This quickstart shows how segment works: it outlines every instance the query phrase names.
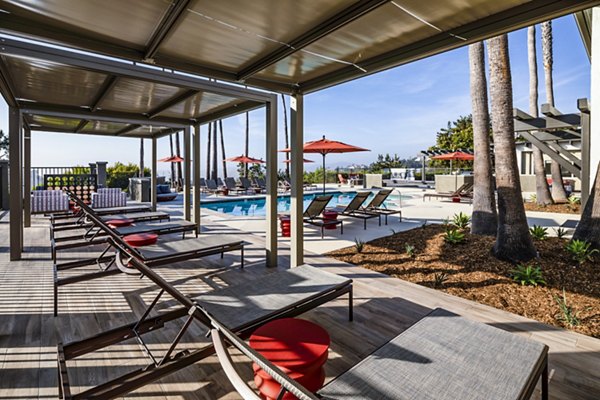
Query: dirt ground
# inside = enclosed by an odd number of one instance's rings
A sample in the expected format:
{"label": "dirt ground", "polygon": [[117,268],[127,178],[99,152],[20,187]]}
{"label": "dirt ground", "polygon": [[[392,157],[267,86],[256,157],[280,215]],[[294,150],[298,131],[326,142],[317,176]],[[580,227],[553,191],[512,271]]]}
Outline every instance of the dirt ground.
{"label": "dirt ground", "polygon": [[[578,266],[564,248],[568,241],[554,237],[534,242],[541,257],[527,264],[541,267],[546,286],[523,286],[511,279],[511,272],[515,266],[497,259],[490,253],[495,238],[466,234],[466,241],[461,244],[450,245],[444,241],[445,226],[439,225],[429,225],[374,240],[365,244],[361,253],[357,253],[355,245],[328,254],[334,258],[395,277],[498,308],[549,324],[569,329],[587,335],[600,338],[600,255],[596,254],[594,261]],[[555,297],[562,297],[564,287],[568,302],[580,321],[578,326],[568,326],[561,319],[561,313]],[[414,246],[414,256],[409,256],[404,247],[408,244]]]}
{"label": "dirt ground", "polygon": [[544,206],[540,206],[533,202],[524,202],[525,210],[528,211],[547,212],[556,213],[577,214],[581,213],[580,207],[582,207],[578,204],[573,205],[569,204],[555,204]]}

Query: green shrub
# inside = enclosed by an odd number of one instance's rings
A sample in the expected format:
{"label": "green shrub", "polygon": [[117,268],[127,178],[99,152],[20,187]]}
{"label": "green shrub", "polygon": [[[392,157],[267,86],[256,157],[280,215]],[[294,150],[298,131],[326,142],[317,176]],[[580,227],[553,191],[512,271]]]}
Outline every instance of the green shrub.
{"label": "green shrub", "polygon": [[465,240],[465,234],[458,229],[456,228],[448,228],[445,233],[444,238],[445,242],[446,242],[453,245],[463,243]]}
{"label": "green shrub", "polygon": [[576,210],[579,205],[581,204],[581,200],[580,198],[573,195],[571,195],[568,199],[569,204],[569,208],[572,210]]}
{"label": "green shrub", "polygon": [[[139,166],[133,163],[125,164],[118,162],[113,165],[108,167],[107,168],[107,177],[106,186],[113,188],[120,188],[124,190],[128,189],[129,182],[129,178],[137,177],[139,174]],[[145,176],[150,176],[151,172],[149,168],[145,168],[144,171]]]}
{"label": "green shrub", "polygon": [[405,250],[407,255],[412,258],[415,254],[415,247],[409,244],[405,244]]}
{"label": "green shrub", "polygon": [[584,264],[587,261],[594,261],[594,255],[600,251],[591,247],[591,243],[584,240],[578,240],[576,239],[571,241],[567,244],[565,248],[571,255],[573,260],[577,262],[580,265]]}
{"label": "green shrub", "polygon": [[471,219],[471,217],[461,212],[453,215],[452,222],[457,228],[462,229],[467,229],[470,223]]}
{"label": "green shrub", "polygon": [[448,274],[444,272],[439,272],[441,273],[435,273],[434,276],[433,287],[436,288],[444,286],[444,285],[448,278]]}
{"label": "green shrub", "polygon": [[538,286],[539,285],[547,285],[543,278],[541,268],[538,266],[535,267],[528,265],[519,264],[516,268],[511,271],[512,279],[518,282],[522,285]]}
{"label": "green shrub", "polygon": [[546,239],[548,235],[547,229],[548,228],[537,225],[533,225],[529,230],[532,237],[536,240],[544,240]]}
{"label": "green shrub", "polygon": [[567,233],[566,229],[560,227],[556,229],[555,230],[558,238],[561,239],[565,237]]}
{"label": "green shrub", "polygon": [[556,301],[559,307],[559,314],[555,317],[564,323],[569,327],[572,327],[580,325],[579,312],[576,312],[571,305],[568,304],[565,290],[563,288],[563,294],[562,298],[558,296],[554,296],[555,301]]}
{"label": "green shrub", "polygon": [[355,238],[355,248],[357,253],[362,253],[365,243],[361,239]]}

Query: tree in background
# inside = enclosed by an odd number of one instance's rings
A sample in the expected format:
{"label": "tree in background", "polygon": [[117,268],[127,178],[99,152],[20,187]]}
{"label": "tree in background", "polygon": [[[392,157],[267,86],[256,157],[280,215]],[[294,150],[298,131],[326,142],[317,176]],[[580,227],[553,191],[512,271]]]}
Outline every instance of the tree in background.
{"label": "tree in background", "polygon": [[487,84],[485,72],[484,42],[478,42],[469,46],[470,82],[470,89],[472,105],[472,123],[474,156],[473,167],[474,175],[473,208],[471,228],[471,233],[485,235],[496,235],[497,229],[497,217],[494,188],[493,184],[492,165],[490,152],[489,115],[487,93]]}
{"label": "tree in background", "polygon": [[[178,177],[177,184],[177,190],[180,190],[183,184],[183,182],[182,163],[177,163],[177,173]],[[177,157],[181,157],[180,145],[179,132],[176,132],[175,134],[176,152]]]}
{"label": "tree in background", "polygon": [[0,131],[0,157],[8,157],[9,146],[9,142],[8,135],[6,135],[1,129]]}
{"label": "tree in background", "polygon": [[374,163],[370,164],[369,169],[372,173],[380,172],[384,169],[395,168],[400,168],[404,166],[402,161],[396,153],[392,156],[388,153],[384,154],[378,154],[377,159]]}
{"label": "tree in background", "polygon": [[[441,150],[456,151],[462,149],[473,149],[473,124],[472,115],[460,116],[456,121],[448,122],[447,128],[442,128],[436,135],[436,145],[430,147],[428,150],[433,151]],[[459,168],[469,167],[472,163],[468,161],[454,161],[453,165]],[[447,166],[448,161],[432,160],[430,162],[432,166]]]}
{"label": "tree in background", "polygon": [[[129,179],[140,175],[139,166],[135,164],[131,163],[125,164],[120,162],[116,162],[115,164],[107,167],[107,182],[106,180],[107,187],[114,188],[120,188],[126,191],[128,191]],[[150,170],[146,167],[145,172],[148,176],[150,174]]]}
{"label": "tree in background", "polygon": [[[527,42],[528,46],[529,83],[529,114],[536,118],[539,116],[538,109],[538,81],[537,66],[536,45],[535,40],[536,34],[535,25],[528,27],[528,38]],[[540,205],[548,205],[553,203],[553,202],[546,176],[544,161],[542,152],[539,148],[532,144],[532,149],[534,164],[534,169],[536,181],[536,202]]]}
{"label": "tree in background", "polygon": [[[288,128],[287,113],[287,109],[285,99],[285,95],[281,94],[282,103],[283,105],[284,123],[284,127],[285,149],[289,148],[289,135]],[[285,158],[287,162],[286,163],[286,170],[285,177],[289,178],[290,176],[290,165],[289,161],[290,157],[290,153],[289,152],[285,152]]]}
{"label": "tree in background", "polygon": [[213,134],[212,143],[213,147],[212,152],[213,152],[212,157],[212,162],[211,179],[215,180],[216,181],[218,177],[218,145],[217,141],[218,135],[217,128],[217,124],[216,120],[213,124]]}
{"label": "tree in background", "polygon": [[[554,101],[553,82],[553,69],[552,28],[551,21],[546,21],[541,24],[542,38],[542,46],[546,93],[547,101],[551,106],[555,105]],[[552,185],[552,197],[555,203],[565,203],[568,201],[566,192],[563,185],[562,174],[560,164],[552,159],[551,165]]]}
{"label": "tree in background", "polygon": [[[177,178],[175,174],[175,167],[174,163],[170,163],[171,175],[171,187],[176,187],[175,184],[177,180]],[[169,136],[170,150],[170,156],[172,157],[174,156],[173,141],[173,136],[172,132]]]}
{"label": "tree in background", "polygon": [[226,155],[224,137],[222,120],[217,121],[219,125],[220,135],[221,146],[222,156],[223,176],[224,179],[228,177],[227,170],[227,162],[225,161]]}
{"label": "tree in background", "polygon": [[239,176],[244,176],[245,171],[249,171],[248,172],[247,178],[252,179],[260,178],[264,179],[266,176],[266,166],[263,164],[254,164],[238,163],[237,167],[237,171]]}
{"label": "tree in background", "polygon": [[508,47],[508,36],[504,34],[489,40],[488,45],[488,52],[490,71],[490,85],[491,111],[494,140],[496,183],[498,195],[498,228],[493,253],[497,258],[513,262],[524,262],[536,257],[537,253],[530,234],[522,199],[520,182],[515,147],[512,94],[512,83]]}

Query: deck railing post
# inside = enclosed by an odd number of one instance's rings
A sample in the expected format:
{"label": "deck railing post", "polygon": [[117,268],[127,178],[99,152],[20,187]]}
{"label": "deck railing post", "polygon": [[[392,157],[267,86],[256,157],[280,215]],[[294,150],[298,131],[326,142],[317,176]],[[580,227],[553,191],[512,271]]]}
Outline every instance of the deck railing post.
{"label": "deck railing post", "polygon": [[10,237],[10,261],[20,260],[23,248],[23,205],[22,198],[23,194],[22,185],[22,118],[21,111],[15,107],[9,107],[9,160],[10,164],[9,179],[9,197],[10,219],[9,225]]}
{"label": "deck railing post", "polygon": [[106,187],[107,177],[107,166],[108,162],[103,162],[98,161],[96,164],[97,183],[98,187]]}
{"label": "deck railing post", "polygon": [[304,251],[303,216],[303,144],[304,140],[303,121],[303,94],[296,94],[291,97],[290,103],[291,129],[290,141],[291,153],[291,165],[290,169],[291,177],[291,203],[290,207],[291,217],[291,268],[304,264],[303,255]]}
{"label": "deck railing post", "polygon": [[24,184],[23,197],[23,201],[24,227],[31,227],[31,131],[27,128],[23,129],[24,134],[23,145],[23,180]]}
{"label": "deck railing post", "polygon": [[266,233],[266,246],[267,266],[272,267],[276,267],[278,262],[277,257],[278,244],[277,231],[277,138],[277,96],[274,94],[266,104],[266,218],[267,222]]}

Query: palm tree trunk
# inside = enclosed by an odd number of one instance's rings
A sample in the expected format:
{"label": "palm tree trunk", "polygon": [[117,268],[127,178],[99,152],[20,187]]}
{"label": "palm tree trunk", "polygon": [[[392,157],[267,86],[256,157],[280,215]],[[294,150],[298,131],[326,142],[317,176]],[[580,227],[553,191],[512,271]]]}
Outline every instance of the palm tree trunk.
{"label": "palm tree trunk", "polygon": [[[181,190],[183,182],[182,163],[180,162],[178,163],[177,164],[177,173],[178,177],[177,182],[177,190]],[[175,136],[176,140],[176,155],[181,158],[180,143],[179,136],[179,132],[176,132]]]}
{"label": "palm tree trunk", "polygon": [[142,138],[140,138],[140,166],[139,177],[144,177],[144,139]]}
{"label": "palm tree trunk", "polygon": [[225,179],[228,177],[227,172],[227,163],[225,160],[226,156],[224,138],[223,129],[223,125],[222,120],[219,120],[219,127],[220,133],[221,145],[222,159],[223,159],[222,163],[223,167],[223,178]]}
{"label": "palm tree trunk", "polygon": [[213,150],[212,148],[213,153],[212,164],[211,179],[217,180],[218,176],[218,144],[217,139],[218,141],[217,123],[215,121],[213,124],[213,136],[212,140]]}
{"label": "palm tree trunk", "polygon": [[[528,28],[528,52],[529,74],[529,113],[534,117],[538,118],[538,83],[537,64],[536,45],[535,41],[536,35],[535,25]],[[553,203],[545,172],[543,155],[540,149],[533,144],[532,149],[534,165],[534,170],[536,181],[536,202],[540,205],[547,205]]]}
{"label": "palm tree trunk", "polygon": [[212,123],[208,123],[208,140],[207,147],[206,168],[206,179],[211,179],[211,155],[212,149],[211,145],[212,133]]}
{"label": "palm tree trunk", "polygon": [[508,36],[504,34],[489,40],[488,47],[490,70],[490,87],[492,124],[494,137],[496,183],[498,194],[498,228],[493,253],[497,258],[514,262],[520,262],[527,261],[535,257],[537,253],[530,236],[522,197],[515,149],[512,95],[512,83],[508,47]]}
{"label": "palm tree trunk", "polygon": [[469,45],[470,79],[470,85],[473,119],[473,136],[475,157],[473,166],[474,174],[473,208],[471,232],[475,234],[488,235],[496,235],[497,229],[497,217],[494,188],[492,182],[492,167],[490,154],[489,131],[489,117],[487,93],[487,85],[485,73],[484,48],[483,41]]}
{"label": "palm tree trunk", "polygon": [[[288,130],[287,111],[285,99],[285,95],[281,93],[281,97],[283,105],[284,122],[285,144],[285,149],[289,148],[289,132]],[[285,152],[286,164],[286,177],[290,178],[290,164],[289,162],[290,154],[289,152]]]}
{"label": "palm tree trunk", "polygon": [[595,249],[600,249],[600,163],[599,165],[593,187],[582,214],[572,239],[584,240],[590,242]]}
{"label": "palm tree trunk", "polygon": [[[541,23],[542,39],[542,44],[544,67],[545,83],[547,103],[554,106],[553,77],[553,41],[551,20]],[[556,161],[552,160],[551,163],[552,187],[552,196],[555,203],[567,203],[567,195],[563,185],[561,166]]]}
{"label": "palm tree trunk", "polygon": [[[249,114],[247,111],[245,115],[246,118],[245,123],[246,123],[245,130],[245,151],[244,155],[248,158],[249,152]],[[248,164],[244,164],[244,177],[248,178]]]}
{"label": "palm tree trunk", "polygon": [[[175,185],[176,178],[175,173],[175,168],[174,163],[170,162],[171,176],[171,187],[173,188],[177,187]],[[170,150],[170,154],[172,158],[174,156],[173,143],[173,134],[169,134]]]}

